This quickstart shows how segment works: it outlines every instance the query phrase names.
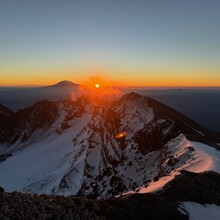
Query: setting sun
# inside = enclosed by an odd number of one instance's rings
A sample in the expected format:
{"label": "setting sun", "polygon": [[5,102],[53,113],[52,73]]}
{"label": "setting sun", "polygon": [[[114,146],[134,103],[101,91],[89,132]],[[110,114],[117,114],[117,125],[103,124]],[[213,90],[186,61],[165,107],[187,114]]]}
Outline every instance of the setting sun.
{"label": "setting sun", "polygon": [[95,88],[100,88],[100,85],[99,84],[95,84]]}

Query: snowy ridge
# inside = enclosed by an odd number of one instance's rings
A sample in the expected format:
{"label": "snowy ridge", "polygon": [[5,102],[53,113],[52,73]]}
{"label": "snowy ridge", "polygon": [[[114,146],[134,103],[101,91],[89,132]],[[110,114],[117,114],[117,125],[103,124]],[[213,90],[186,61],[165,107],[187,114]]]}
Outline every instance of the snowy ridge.
{"label": "snowy ridge", "polygon": [[134,191],[128,192],[126,194],[134,193],[138,192],[139,193],[148,193],[157,192],[163,189],[166,185],[168,183],[173,180],[175,176],[180,175],[180,170],[186,170],[191,172],[198,173],[210,170],[220,173],[220,152],[214,148],[211,148],[210,146],[197,142],[192,142],[187,140],[184,135],[181,134],[176,138],[167,143],[162,153],[165,157],[162,157],[161,170],[163,173],[161,178],[158,178],[158,180],[150,183],[146,188],[146,186],[135,189]]}
{"label": "snowy ridge", "polygon": [[[18,190],[22,192],[87,196],[91,198],[106,198],[127,192],[132,193],[137,192],[142,193],[159,191],[165,184],[174,178],[183,169],[195,172],[200,172],[210,169],[214,169],[216,163],[212,155],[217,152],[212,152],[211,157],[203,149],[205,145],[189,141],[181,132],[174,120],[158,116],[148,102],[147,98],[131,93],[114,102],[104,102],[100,105],[92,103],[85,96],[73,101],[69,100],[52,103],[41,103],[25,111],[31,115],[21,119],[22,123],[18,123],[19,132],[12,133],[7,142],[0,142],[0,154],[5,157],[0,163],[0,184],[8,191]],[[46,116],[38,113],[45,110],[44,105],[53,106],[53,111]],[[36,124],[35,120],[40,114],[41,123]],[[50,125],[45,124],[45,117],[49,120]],[[125,136],[116,138],[122,131]],[[16,142],[11,142],[16,135]],[[30,119],[34,122],[29,123]],[[4,156],[9,154],[13,156]]]}

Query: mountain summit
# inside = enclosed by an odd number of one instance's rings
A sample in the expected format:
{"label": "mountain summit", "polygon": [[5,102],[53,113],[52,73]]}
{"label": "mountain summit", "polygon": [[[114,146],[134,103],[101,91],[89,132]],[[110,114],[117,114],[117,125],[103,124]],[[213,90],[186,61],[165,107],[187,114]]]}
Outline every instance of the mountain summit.
{"label": "mountain summit", "polygon": [[79,85],[77,84],[76,84],[70,81],[66,80],[62,81],[61,81],[56,84],[55,84],[49,87],[74,87]]}

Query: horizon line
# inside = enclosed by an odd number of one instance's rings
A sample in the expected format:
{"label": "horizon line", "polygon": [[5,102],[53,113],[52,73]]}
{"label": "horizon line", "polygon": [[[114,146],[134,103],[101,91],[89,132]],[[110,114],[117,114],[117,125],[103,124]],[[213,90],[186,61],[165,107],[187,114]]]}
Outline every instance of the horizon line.
{"label": "horizon line", "polygon": [[[208,89],[208,88],[212,89],[217,88],[215,89],[220,89],[220,85],[208,86],[198,85],[192,86],[182,85],[168,86],[170,85],[158,86],[154,85],[156,86],[138,85],[127,85],[129,86],[124,85],[112,86],[109,85],[105,87],[109,87],[120,88],[126,89],[124,88],[142,89],[150,89],[154,88],[158,89],[162,88],[167,89],[171,88],[176,89],[185,89],[196,88],[194,89],[204,88]],[[0,88],[39,88],[53,86],[63,81],[59,81],[58,83],[52,84],[33,84],[15,85],[0,85]],[[73,84],[80,85],[84,85],[82,84],[75,83]],[[73,81],[68,81],[71,82]]]}

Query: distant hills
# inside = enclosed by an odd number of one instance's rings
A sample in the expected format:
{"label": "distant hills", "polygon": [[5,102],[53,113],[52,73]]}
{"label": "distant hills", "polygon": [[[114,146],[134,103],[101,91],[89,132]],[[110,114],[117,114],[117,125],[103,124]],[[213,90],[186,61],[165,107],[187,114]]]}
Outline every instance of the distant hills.
{"label": "distant hills", "polygon": [[[173,108],[178,111],[192,119],[198,123],[211,130],[215,131],[220,132],[220,90],[212,89],[195,89],[191,88],[181,89],[168,89],[160,88],[152,90],[145,88],[120,88],[126,93],[134,91],[141,95],[150,97]],[[55,84],[41,87],[25,88],[26,87],[21,88],[9,87],[6,88],[0,87],[0,103],[14,111],[30,106],[37,102],[42,100],[55,101],[64,100],[73,97],[73,93],[78,91],[79,86],[83,86],[74,82],[66,80],[64,80]]]}

